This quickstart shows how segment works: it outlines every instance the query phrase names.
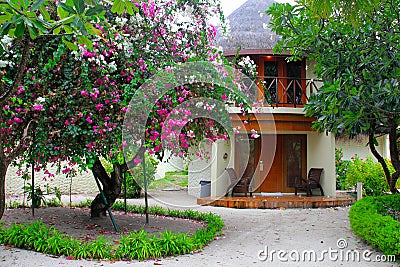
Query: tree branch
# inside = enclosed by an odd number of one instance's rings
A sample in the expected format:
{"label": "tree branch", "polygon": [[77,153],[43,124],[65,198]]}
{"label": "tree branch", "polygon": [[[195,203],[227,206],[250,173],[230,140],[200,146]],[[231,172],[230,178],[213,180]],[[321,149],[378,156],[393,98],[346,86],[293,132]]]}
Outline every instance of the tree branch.
{"label": "tree branch", "polygon": [[1,89],[5,89],[5,91],[7,92],[2,92],[2,94],[0,97],[0,104],[4,103],[8,100],[10,96],[16,92],[20,84],[23,80],[25,72],[27,61],[29,57],[30,43],[30,38],[28,37],[23,38],[25,39],[24,45],[21,56],[21,60],[19,65],[17,74],[16,74],[13,82],[13,86],[9,89],[6,89],[2,86],[1,85]]}
{"label": "tree branch", "polygon": [[388,184],[390,187],[391,181],[391,175],[386,162],[376,149],[375,144],[375,136],[374,138],[375,125],[373,124],[370,129],[368,134],[369,140],[369,147],[371,151],[371,152],[382,166]]}

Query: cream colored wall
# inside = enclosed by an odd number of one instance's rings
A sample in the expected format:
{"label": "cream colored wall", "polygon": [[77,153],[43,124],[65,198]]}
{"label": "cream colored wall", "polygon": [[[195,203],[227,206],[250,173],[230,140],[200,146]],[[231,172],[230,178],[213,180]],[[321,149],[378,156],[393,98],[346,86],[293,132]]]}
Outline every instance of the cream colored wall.
{"label": "cream colored wall", "polygon": [[[74,177],[70,178],[63,174],[61,175],[57,175],[50,179],[42,172],[35,172],[35,186],[40,185],[44,190],[46,183],[51,187],[58,187],[62,194],[69,194],[70,186],[72,194],[93,194],[98,192],[98,189],[92,174],[91,172],[85,172],[79,173]],[[24,180],[16,174],[16,168],[10,166],[7,171],[5,187],[7,196],[19,196],[23,195]],[[49,171],[55,173],[56,169],[51,167]],[[30,179],[27,183],[31,183]]]}
{"label": "cream colored wall", "polygon": [[[373,155],[372,155],[368,146],[368,137],[364,136],[360,136],[355,139],[340,139],[336,140],[336,147],[342,149],[343,153],[343,159],[347,160],[351,160],[356,154],[361,158],[365,159],[368,155],[375,159]],[[388,145],[388,139],[386,135],[377,139],[379,146],[377,146],[377,151],[385,158],[390,158],[390,153]]]}
{"label": "cream colored wall", "polygon": [[[218,140],[212,145],[212,153],[215,157],[212,163],[211,168],[211,197],[221,197],[226,194],[226,190],[230,184],[230,180],[229,176],[224,173],[225,168],[229,167],[233,167],[234,158],[234,154],[232,148],[233,146],[230,141]],[[224,160],[224,154],[226,153],[228,157]]]}
{"label": "cream colored wall", "polygon": [[211,152],[213,147],[210,145],[204,145],[203,149],[211,154],[211,159],[201,159],[195,156],[197,150],[193,147],[188,148],[191,156],[189,160],[188,171],[188,194],[198,198],[200,197],[200,189],[201,191],[200,181],[211,181],[211,169],[212,163],[215,157]]}
{"label": "cream colored wall", "polygon": [[336,197],[336,183],[335,160],[335,140],[334,135],[330,134],[312,132],[307,134],[307,173],[310,168],[324,168],[324,172],[322,173],[321,182],[325,195],[325,196]]}

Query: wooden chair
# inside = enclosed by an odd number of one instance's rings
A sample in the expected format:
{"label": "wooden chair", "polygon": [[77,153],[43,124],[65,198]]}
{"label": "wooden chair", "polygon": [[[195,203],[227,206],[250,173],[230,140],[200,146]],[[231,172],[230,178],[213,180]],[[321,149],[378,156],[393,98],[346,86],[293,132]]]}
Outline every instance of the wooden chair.
{"label": "wooden chair", "polygon": [[234,196],[234,193],[244,193],[246,198],[247,197],[247,193],[250,193],[250,196],[252,196],[251,183],[251,178],[249,177],[243,177],[240,179],[238,178],[234,169],[232,168],[227,168],[225,169],[230,179],[230,184],[227,190],[227,192],[225,196],[228,196],[230,190],[231,192],[231,196]]}
{"label": "wooden chair", "polygon": [[323,168],[311,168],[309,171],[307,179],[304,179],[298,176],[295,180],[295,195],[297,195],[297,191],[299,190],[306,191],[307,197],[312,196],[312,189],[316,189],[319,188],[321,192],[321,196],[325,196],[321,185],[320,184],[321,175],[323,170]]}

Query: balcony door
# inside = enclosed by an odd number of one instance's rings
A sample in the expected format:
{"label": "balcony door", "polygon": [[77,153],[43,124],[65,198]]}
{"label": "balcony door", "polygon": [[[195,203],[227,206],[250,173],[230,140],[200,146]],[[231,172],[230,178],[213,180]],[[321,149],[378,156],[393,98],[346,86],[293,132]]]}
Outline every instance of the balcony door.
{"label": "balcony door", "polygon": [[306,75],[305,68],[305,60],[287,62],[284,57],[265,56],[259,61],[258,72],[264,85],[263,90],[264,100],[271,98],[273,104],[285,106],[302,105],[306,102],[305,94],[302,89],[305,89],[305,80]]}

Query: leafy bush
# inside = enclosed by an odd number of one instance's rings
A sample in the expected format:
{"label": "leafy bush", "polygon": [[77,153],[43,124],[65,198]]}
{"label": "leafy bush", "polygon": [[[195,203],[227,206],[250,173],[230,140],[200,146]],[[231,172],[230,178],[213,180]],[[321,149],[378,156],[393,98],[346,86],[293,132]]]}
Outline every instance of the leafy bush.
{"label": "leafy bush", "polygon": [[[40,186],[36,186],[32,195],[32,186],[29,182],[28,185],[23,187],[24,193],[24,194],[28,193],[28,197],[27,199],[28,201],[32,200],[32,196],[34,196],[34,201],[33,205],[36,209],[37,208],[43,205],[43,206],[54,207],[62,206],[61,197],[61,193],[60,189],[56,187],[52,188],[51,189],[47,183],[44,191]],[[50,199],[46,199],[45,195],[52,195],[50,194],[55,194],[55,198]]]}
{"label": "leafy bush", "polygon": [[[141,260],[159,258],[164,256],[184,254],[200,249],[214,239],[216,235],[221,235],[224,224],[220,217],[211,213],[201,213],[197,211],[189,210],[181,211],[177,210],[165,209],[157,206],[153,206],[149,208],[149,213],[158,215],[190,219],[200,221],[206,224],[205,228],[198,229],[192,236],[185,233],[175,233],[168,231],[163,232],[158,235],[145,232],[144,230],[132,232],[124,236],[122,234],[120,242],[112,244],[101,236],[96,240],[88,242],[82,242],[62,234],[61,234],[53,228],[45,225],[39,221],[33,223],[29,225],[19,224],[14,224],[9,228],[0,227],[0,243],[5,244],[13,245],[20,248],[31,249],[39,252],[48,253],[55,255],[63,255],[72,257],[76,259],[86,258],[103,259],[136,259]],[[127,211],[143,214],[146,209],[142,206],[127,205]],[[124,205],[121,201],[114,204],[113,208],[117,210],[123,210]]]}
{"label": "leafy bush", "polygon": [[365,240],[371,245],[382,251],[386,255],[395,255],[399,260],[400,256],[400,222],[391,216],[389,214],[391,210],[400,210],[400,195],[397,194],[391,195],[376,197],[369,196],[357,201],[351,208],[349,214],[351,229],[356,235]]}
{"label": "leafy bush", "polygon": [[335,152],[335,157],[336,177],[337,175],[336,184],[336,189],[339,190],[343,190],[347,189],[346,186],[345,182],[348,166],[350,162],[349,160],[343,160],[343,150],[341,149],[337,149],[336,147]]}
{"label": "leafy bush", "polygon": [[[389,192],[389,186],[387,182],[384,174],[383,169],[380,163],[376,162],[369,156],[366,160],[362,160],[357,155],[349,164],[347,168],[346,177],[345,182],[346,188],[351,188],[356,186],[357,182],[362,182],[364,189],[364,195],[370,195],[377,196],[386,194],[386,192]],[[391,173],[393,173],[394,169],[390,161],[387,161],[388,166]]]}

